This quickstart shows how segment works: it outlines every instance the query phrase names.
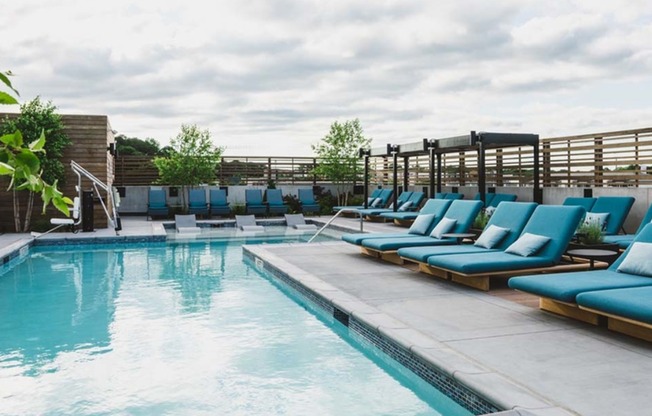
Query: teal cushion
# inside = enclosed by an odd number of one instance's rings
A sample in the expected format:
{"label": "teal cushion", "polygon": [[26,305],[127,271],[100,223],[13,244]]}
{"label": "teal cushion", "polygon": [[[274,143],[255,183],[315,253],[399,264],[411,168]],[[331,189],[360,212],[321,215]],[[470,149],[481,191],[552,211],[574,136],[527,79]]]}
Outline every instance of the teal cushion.
{"label": "teal cushion", "polygon": [[515,254],[520,256],[527,257],[536,254],[550,239],[549,237],[528,233],[524,233],[523,235],[505,250],[506,253]]}
{"label": "teal cushion", "polygon": [[609,213],[600,213],[588,212],[585,217],[584,222],[585,225],[593,224],[595,223],[599,225],[601,230],[605,230],[607,226],[608,216],[609,218]]}
{"label": "teal cushion", "polygon": [[637,242],[632,244],[627,255],[618,267],[616,271],[635,275],[652,277],[652,243],[645,243]]}
{"label": "teal cushion", "polygon": [[493,248],[500,243],[505,236],[511,231],[507,228],[499,227],[492,224],[484,230],[480,236],[476,241],[474,245],[479,247],[483,247],[489,249]]}
{"label": "teal cushion", "polygon": [[428,231],[430,227],[435,218],[435,214],[419,214],[407,232],[410,234],[425,235]]}
{"label": "teal cushion", "polygon": [[412,204],[412,201],[407,201],[401,205],[398,209],[398,211],[402,212],[408,210]]}
{"label": "teal cushion", "polygon": [[437,239],[442,239],[443,235],[444,234],[448,233],[452,230],[455,225],[457,221],[456,220],[444,217],[439,222],[431,232],[429,237],[433,237]]}

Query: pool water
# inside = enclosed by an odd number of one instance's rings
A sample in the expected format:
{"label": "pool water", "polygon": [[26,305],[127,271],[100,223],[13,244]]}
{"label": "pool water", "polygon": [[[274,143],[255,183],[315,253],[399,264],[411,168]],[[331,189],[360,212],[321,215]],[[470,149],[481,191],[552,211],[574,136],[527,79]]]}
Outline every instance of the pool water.
{"label": "pool water", "polygon": [[27,256],[4,268],[0,277],[0,414],[17,415],[161,415],[166,414],[251,415],[469,415],[467,411],[407,371],[397,370],[376,351],[361,350],[338,323],[330,323],[293,301],[281,287],[242,260],[241,244],[207,241],[132,247],[33,248]]}

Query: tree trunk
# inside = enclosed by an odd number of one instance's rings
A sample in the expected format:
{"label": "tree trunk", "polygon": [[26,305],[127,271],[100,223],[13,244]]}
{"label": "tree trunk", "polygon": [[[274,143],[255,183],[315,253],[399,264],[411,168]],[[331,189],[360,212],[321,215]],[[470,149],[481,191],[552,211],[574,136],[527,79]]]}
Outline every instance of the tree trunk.
{"label": "tree trunk", "polygon": [[34,194],[33,192],[29,192],[28,197],[27,209],[25,215],[24,221],[23,232],[26,233],[30,231],[31,223],[31,219],[33,208],[34,198]]}
{"label": "tree trunk", "polygon": [[14,215],[15,229],[17,233],[21,232],[20,206],[20,203],[18,199],[18,195],[14,187],[12,197],[13,195],[13,211]]}

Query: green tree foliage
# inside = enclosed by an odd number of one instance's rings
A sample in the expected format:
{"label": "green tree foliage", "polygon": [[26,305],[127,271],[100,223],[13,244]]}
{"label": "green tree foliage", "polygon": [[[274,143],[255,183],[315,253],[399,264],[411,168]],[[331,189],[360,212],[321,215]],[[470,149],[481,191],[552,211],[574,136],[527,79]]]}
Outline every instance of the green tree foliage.
{"label": "green tree foliage", "polygon": [[329,133],[316,145],[312,145],[313,152],[320,161],[319,165],[315,168],[315,173],[323,176],[332,181],[336,188],[339,205],[346,205],[348,196],[347,187],[363,169],[358,155],[359,149],[369,147],[371,139],[365,137],[359,120],[355,119],[340,123],[336,121],[331,125]]}
{"label": "green tree foliage", "polygon": [[64,149],[72,143],[64,131],[64,126],[60,115],[56,113],[56,107],[50,102],[44,103],[37,97],[20,107],[20,115],[14,119],[6,119],[0,126],[0,134],[8,134],[20,129],[25,142],[30,143],[39,139],[43,132],[47,138],[43,151],[37,154],[41,163],[43,180],[49,183],[60,182],[65,183],[65,167],[61,161]]}
{"label": "green tree foliage", "polygon": [[123,135],[119,135],[115,137],[117,151],[119,155],[155,156],[162,156],[160,145],[155,139],[149,138],[142,140],[134,137],[130,138]]}
{"label": "green tree foliage", "polygon": [[[17,191],[26,190],[32,193],[39,193],[43,202],[43,213],[49,204],[53,205],[68,217],[69,213],[68,206],[72,204],[71,200],[63,195],[57,188],[56,178],[51,185],[42,178],[42,171],[40,155],[46,152],[46,142],[45,129],[41,129],[37,137],[28,143],[21,130],[17,129],[0,135],[0,176],[7,176],[10,181],[8,189],[13,192],[15,226],[17,232],[25,232],[29,231],[32,206],[30,201],[26,209],[24,226],[21,226],[20,207],[18,203]],[[10,81],[11,72],[0,73],[0,84],[5,86],[8,92],[0,91],[0,104],[19,104],[14,95],[18,97],[18,93],[13,87]]]}
{"label": "green tree foliage", "polygon": [[163,184],[181,186],[183,191],[181,198],[185,198],[186,187],[193,187],[203,183],[211,183],[216,181],[216,171],[219,164],[223,149],[214,145],[211,139],[211,133],[207,130],[201,130],[195,125],[181,125],[181,131],[176,138],[172,139],[166,156],[156,157],[153,161],[159,172],[159,183]]}

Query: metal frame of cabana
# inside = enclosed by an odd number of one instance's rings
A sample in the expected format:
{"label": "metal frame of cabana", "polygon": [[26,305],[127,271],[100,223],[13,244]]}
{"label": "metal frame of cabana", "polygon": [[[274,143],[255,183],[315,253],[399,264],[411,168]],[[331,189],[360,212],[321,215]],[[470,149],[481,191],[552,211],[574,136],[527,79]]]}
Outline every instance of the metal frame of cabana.
{"label": "metal frame of cabana", "polygon": [[422,139],[422,141],[398,145],[387,144],[386,148],[360,149],[359,156],[364,159],[364,200],[365,208],[367,207],[369,179],[369,157],[393,157],[393,188],[394,211],[397,207],[398,175],[398,156],[404,157],[404,165],[403,189],[407,189],[409,161],[410,156],[429,155],[429,195],[431,199],[436,192],[441,192],[442,172],[442,155],[446,153],[473,151],[478,151],[478,190],[481,200],[485,203],[486,187],[486,169],[485,156],[486,150],[512,147],[533,146],[533,202],[542,203],[539,175],[539,134],[479,132],[472,131],[466,135],[434,139]]}

